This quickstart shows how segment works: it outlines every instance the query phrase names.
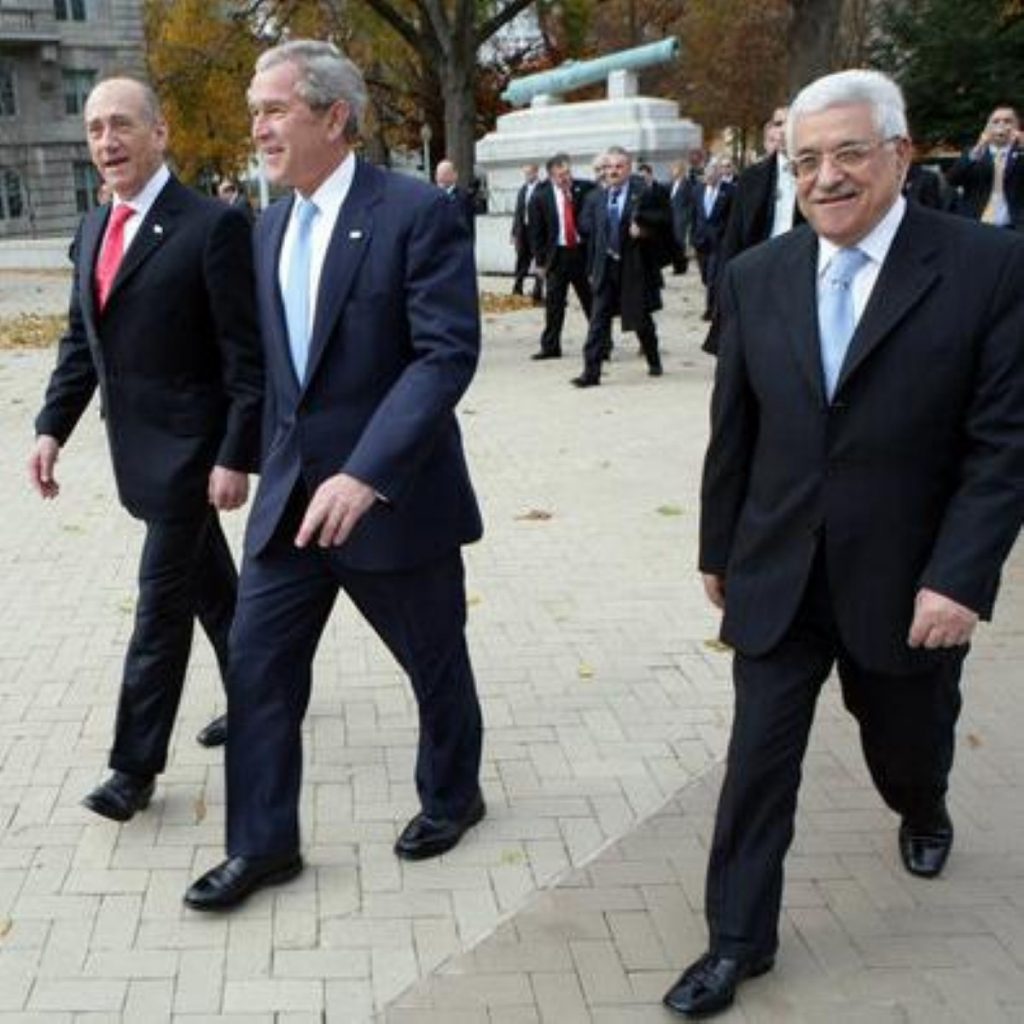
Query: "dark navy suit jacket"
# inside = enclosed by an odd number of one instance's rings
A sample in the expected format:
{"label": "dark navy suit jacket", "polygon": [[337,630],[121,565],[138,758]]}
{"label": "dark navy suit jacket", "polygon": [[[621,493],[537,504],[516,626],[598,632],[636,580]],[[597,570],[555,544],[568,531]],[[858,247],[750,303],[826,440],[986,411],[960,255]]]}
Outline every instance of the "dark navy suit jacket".
{"label": "dark navy suit jacket", "polygon": [[341,566],[364,571],[400,571],[422,565],[480,537],[483,527],[469,477],[454,409],[474,374],[479,355],[480,327],[473,245],[455,205],[436,187],[357,161],[353,182],[338,216],[321,273],[306,379],[298,382],[291,362],[278,276],[279,254],[293,199],[276,202],[262,217],[256,235],[257,288],[267,368],[264,450],[260,484],[248,525],[245,554],[257,557],[273,535],[298,482],[310,493],[327,478],[342,471],[373,487],[381,497],[335,554]]}

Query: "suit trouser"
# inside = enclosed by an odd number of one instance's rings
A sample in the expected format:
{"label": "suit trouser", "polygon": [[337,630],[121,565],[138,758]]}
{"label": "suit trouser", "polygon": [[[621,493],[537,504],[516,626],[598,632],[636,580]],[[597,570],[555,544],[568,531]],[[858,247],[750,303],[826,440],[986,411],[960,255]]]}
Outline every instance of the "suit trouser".
{"label": "suit trouser", "polygon": [[292,542],[298,517],[288,515],[263,554],[244,560],[231,645],[227,751],[227,848],[229,856],[265,856],[297,852],[300,843],[298,812],[303,760],[301,727],[310,696],[313,657],[339,589],[343,589],[409,676],[419,705],[419,737],[415,778],[422,809],[430,818],[461,819],[478,792],[482,739],[482,718],[465,639],[466,604],[461,553],[457,550],[432,563],[404,572],[357,572],[340,565],[335,552],[318,548],[297,549]]}
{"label": "suit trouser", "polygon": [[584,247],[579,245],[573,248],[558,247],[548,267],[545,277],[546,296],[545,301],[545,325],[541,338],[541,351],[552,354],[561,354],[561,338],[570,284],[575,291],[586,316],[590,317],[592,300],[591,291],[586,272]]}
{"label": "suit trouser", "polygon": [[227,679],[228,640],[236,600],[237,572],[215,509],[207,507],[192,517],[147,522],[138,575],[139,588],[134,627],[126,655],[116,721],[114,745],[108,762],[112,769],[148,776],[165,770],[168,744],[180,701],[192,640],[194,618],[198,618],[214,649],[222,678]]}
{"label": "suit trouser", "polygon": [[[603,282],[594,292],[587,337],[584,346],[584,377],[596,380],[600,378],[602,360],[610,354],[612,346],[611,331],[611,320],[620,313],[622,284],[621,279],[621,262],[608,257]],[[645,309],[636,328],[638,339],[649,366],[660,366],[659,345],[655,323],[650,312]]]}
{"label": "suit trouser", "polygon": [[[526,277],[529,273],[533,258],[533,252],[529,245],[519,244],[516,250],[516,260],[513,289],[513,294],[522,294]],[[540,300],[543,296],[543,284],[542,277],[535,272],[532,296],[535,300]]]}
{"label": "suit trouser", "polygon": [[875,785],[889,807],[906,818],[927,823],[945,794],[954,751],[954,730],[960,707],[959,679],[966,648],[935,653],[935,667],[916,674],[887,674],[864,669],[844,648],[834,620],[823,558],[819,553],[805,596],[792,626],[778,646],[761,658],[736,654],[734,661],[735,710],[725,776],[718,806],[706,885],[706,907],[711,949],[724,956],[758,957],[775,952],[783,882],[783,859],[792,839],[801,768],[818,694],[834,664],[837,668],[845,704],[858,720],[863,752]]}

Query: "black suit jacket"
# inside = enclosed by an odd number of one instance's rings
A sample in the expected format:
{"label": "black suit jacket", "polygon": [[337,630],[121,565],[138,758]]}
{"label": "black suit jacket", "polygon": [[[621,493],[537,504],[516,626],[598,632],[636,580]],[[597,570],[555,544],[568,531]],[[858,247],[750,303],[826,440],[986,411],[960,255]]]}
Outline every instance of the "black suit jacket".
{"label": "black suit jacket", "polygon": [[[947,181],[962,192],[957,211],[976,220],[980,220],[991,193],[995,164],[989,151],[979,160],[972,160],[969,150],[963,154],[947,172]],[[1010,149],[1004,170],[1004,194],[1006,198],[1013,227],[1019,231],[1024,231],[1024,149],[1015,143]]]}
{"label": "black suit jacket", "polygon": [[941,179],[937,173],[929,169],[913,163],[909,168],[903,186],[903,194],[909,199],[929,208],[939,210],[947,208]]}
{"label": "black suit jacket", "polygon": [[120,500],[132,515],[149,520],[192,514],[207,503],[208,476],[213,465],[250,472],[258,466],[262,370],[254,294],[251,230],[242,211],[193,192],[172,177],[158,195],[124,256],[103,313],[97,309],[94,287],[95,264],[111,207],[105,204],[84,217],[74,242],[75,262],[68,330],[60,341],[57,361],[35,429],[65,444],[98,385]]}
{"label": "black suit jacket", "polygon": [[[671,213],[667,191],[659,184],[648,186],[641,176],[632,176],[628,181],[621,214],[620,309],[623,330],[635,330],[644,313],[660,309],[663,284],[661,269],[671,258]],[[582,220],[586,243],[588,279],[595,293],[605,286],[609,264],[608,245],[607,189],[591,191],[586,201]],[[639,238],[632,238],[628,227],[635,223],[645,233]]]}
{"label": "black suit jacket", "polygon": [[699,252],[707,252],[720,247],[732,204],[736,184],[729,182],[720,182],[717,195],[709,215],[705,210],[705,193],[708,187],[703,181],[695,186],[692,210],[692,228],[691,237],[694,248]]}
{"label": "black suit jacket", "polygon": [[745,654],[760,655],[776,646],[795,616],[819,545],[823,545],[838,626],[845,645],[865,668],[894,673],[918,670],[943,653],[910,650],[906,642],[918,588],[928,587],[990,617],[1002,565],[1019,531],[1024,503],[1024,242],[1009,232],[997,232],[910,203],[852,341],[831,405],[824,396],[816,314],[817,237],[806,225],[742,254],[726,268],[721,297],[723,326],[712,408],[712,431],[703,476],[700,570],[725,577],[724,639]]}
{"label": "black suit jacket", "polygon": [[692,210],[697,181],[688,175],[684,175],[679,181],[678,188],[675,188],[675,181],[668,186],[672,216],[673,236],[678,247],[684,248],[687,244],[692,221]]}
{"label": "black suit jacket", "polygon": [[[558,246],[559,230],[558,208],[553,185],[548,179],[538,185],[531,198],[529,225],[531,244],[537,265],[544,268],[549,266]],[[584,230],[582,223],[584,202],[588,194],[594,187],[593,181],[573,179],[571,188],[574,215],[578,233],[582,236]]]}
{"label": "black suit jacket", "polygon": [[[512,231],[512,237],[517,249],[521,250],[525,249],[532,252],[530,248],[530,233],[528,229],[528,220],[527,197],[529,190],[528,184],[524,182],[518,190],[513,214]],[[533,187],[534,194],[541,183],[537,181]],[[529,193],[531,200],[533,193]]]}
{"label": "black suit jacket", "polygon": [[476,371],[481,333],[472,242],[456,207],[440,189],[357,160],[352,186],[339,212],[322,269],[305,381],[297,381],[290,354],[278,273],[279,257],[293,198],[280,199],[262,215],[256,234],[257,295],[267,363],[266,450],[246,536],[246,555],[257,557],[271,538],[300,479],[310,495],[325,478],[343,471],[373,487],[384,499],[364,515],[347,541],[333,555],[342,566],[363,571],[398,571],[419,567],[481,536],[482,526],[465,459],[454,408]]}

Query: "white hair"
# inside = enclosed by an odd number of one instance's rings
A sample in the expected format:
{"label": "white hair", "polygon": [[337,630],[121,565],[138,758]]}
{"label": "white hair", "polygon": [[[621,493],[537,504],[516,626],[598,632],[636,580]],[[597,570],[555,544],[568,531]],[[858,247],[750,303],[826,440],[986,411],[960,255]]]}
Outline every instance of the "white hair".
{"label": "white hair", "polygon": [[883,138],[909,136],[904,99],[900,88],[892,79],[876,70],[854,69],[830,74],[819,78],[803,88],[790,106],[785,129],[787,153],[793,154],[796,122],[803,116],[839,106],[864,104],[870,106],[875,127]]}

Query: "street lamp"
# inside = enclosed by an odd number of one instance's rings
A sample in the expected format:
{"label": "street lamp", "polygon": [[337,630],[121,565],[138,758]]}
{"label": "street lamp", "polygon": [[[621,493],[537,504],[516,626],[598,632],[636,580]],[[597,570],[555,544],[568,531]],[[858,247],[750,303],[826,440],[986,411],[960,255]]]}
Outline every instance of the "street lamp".
{"label": "street lamp", "polygon": [[430,180],[430,155],[429,146],[432,136],[432,130],[429,124],[425,123],[421,126],[420,134],[423,150],[423,164],[425,176],[428,181]]}

